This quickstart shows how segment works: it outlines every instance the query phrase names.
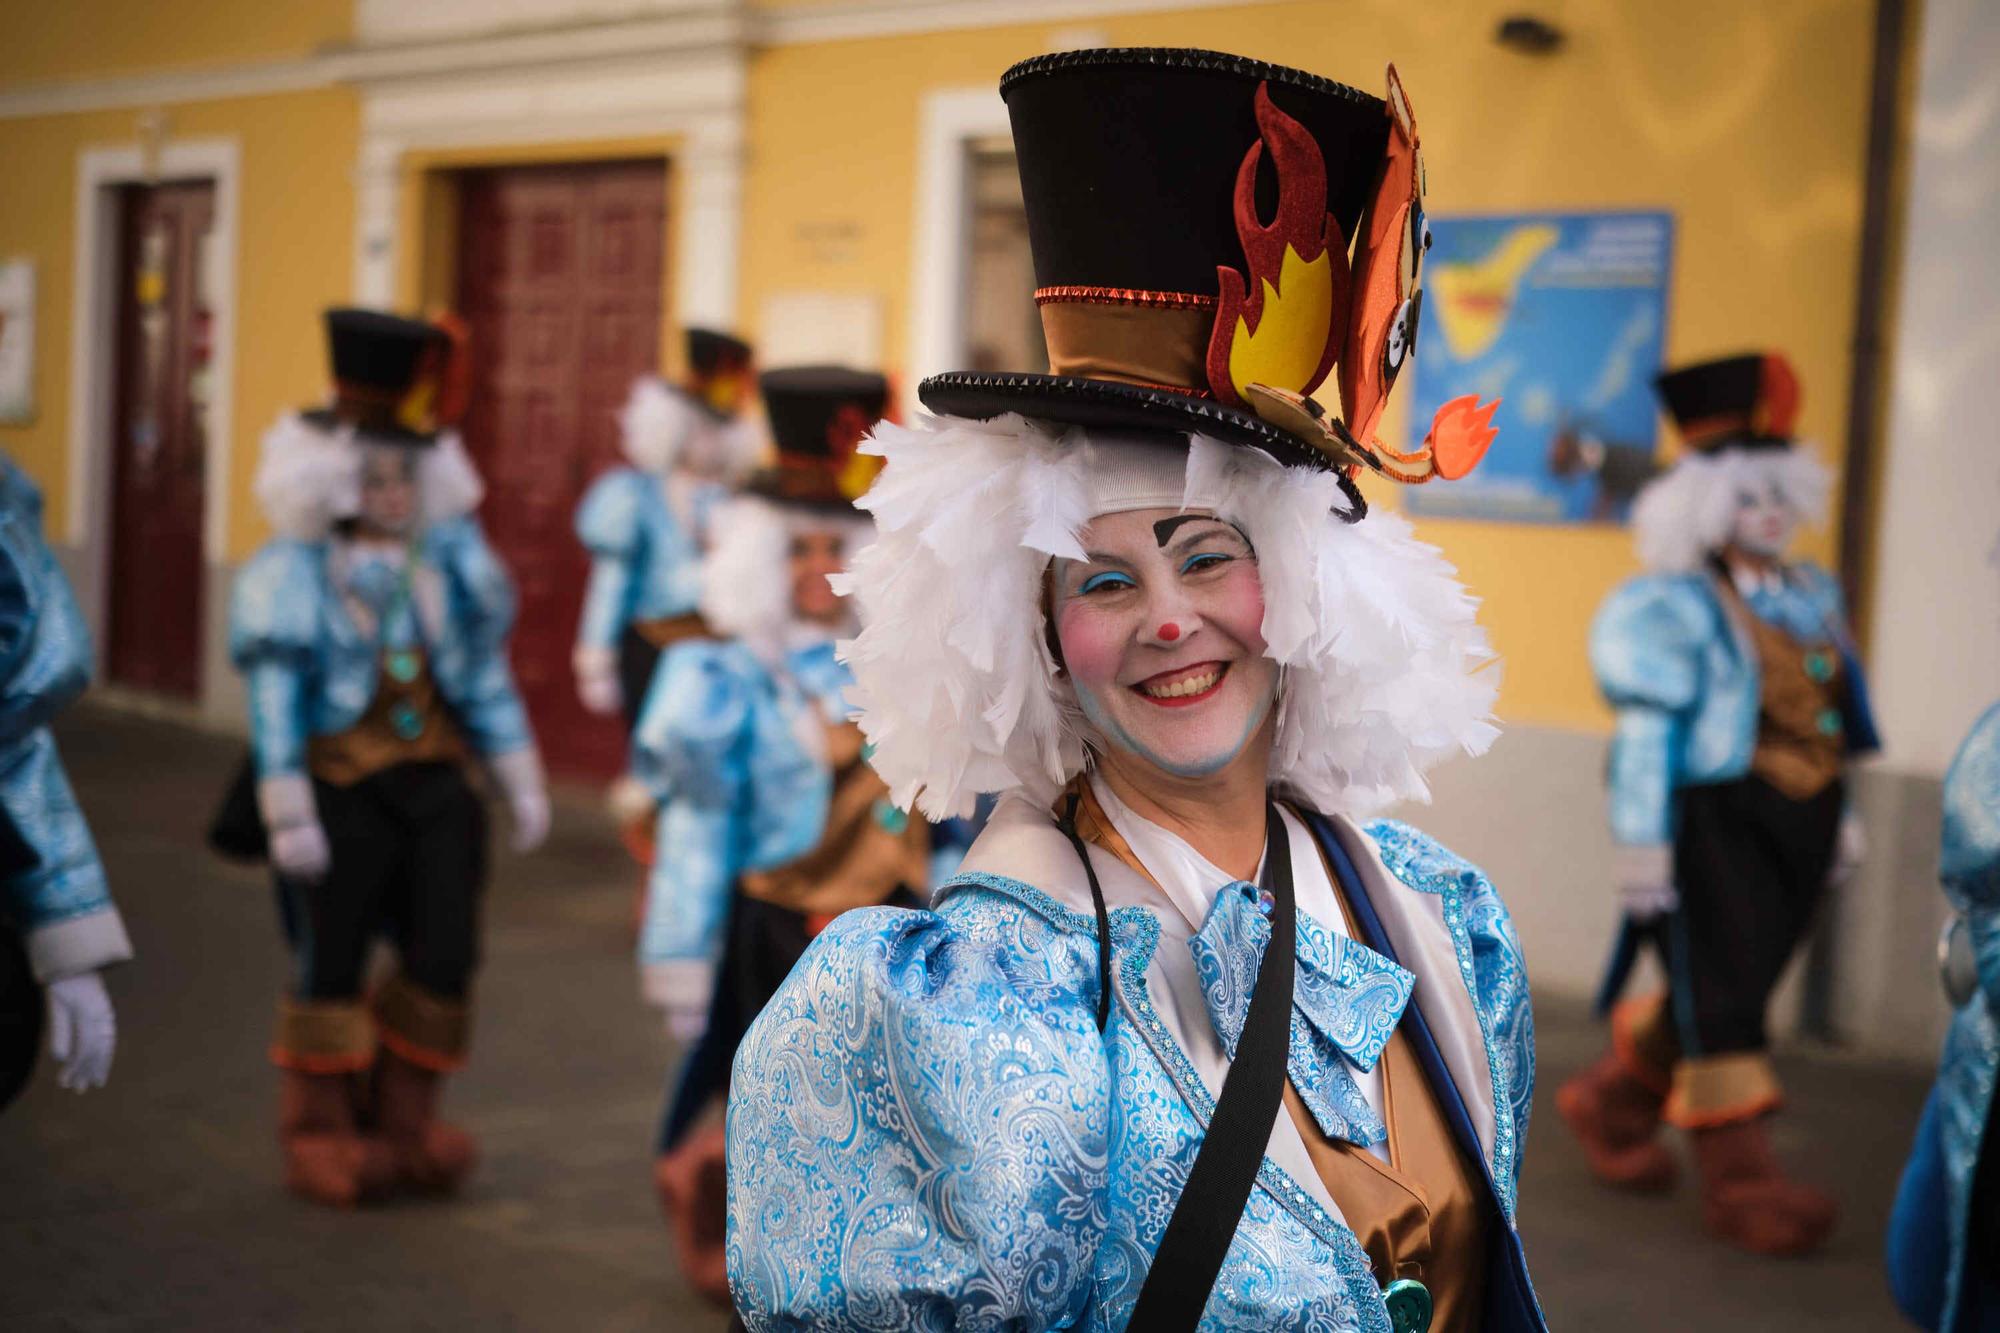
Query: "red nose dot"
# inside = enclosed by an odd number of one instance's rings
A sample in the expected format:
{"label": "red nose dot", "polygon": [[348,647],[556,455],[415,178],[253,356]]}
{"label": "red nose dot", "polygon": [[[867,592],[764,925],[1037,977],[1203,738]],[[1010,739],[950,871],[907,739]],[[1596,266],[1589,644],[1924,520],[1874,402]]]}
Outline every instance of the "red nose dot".
{"label": "red nose dot", "polygon": [[1158,636],[1162,641],[1171,642],[1178,639],[1181,633],[1180,629],[1176,623],[1168,622],[1161,625],[1158,632]]}

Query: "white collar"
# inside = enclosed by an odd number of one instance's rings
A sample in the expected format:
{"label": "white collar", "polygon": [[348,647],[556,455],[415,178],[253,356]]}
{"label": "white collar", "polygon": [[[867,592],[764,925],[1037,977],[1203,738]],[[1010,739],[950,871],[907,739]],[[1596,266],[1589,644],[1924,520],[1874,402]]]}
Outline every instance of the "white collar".
{"label": "white collar", "polygon": [[[1100,775],[1091,773],[1092,790],[1113,827],[1192,930],[1200,930],[1216,893],[1235,880],[1176,834],[1135,813],[1119,799]],[[1256,875],[1263,870],[1261,857]]]}

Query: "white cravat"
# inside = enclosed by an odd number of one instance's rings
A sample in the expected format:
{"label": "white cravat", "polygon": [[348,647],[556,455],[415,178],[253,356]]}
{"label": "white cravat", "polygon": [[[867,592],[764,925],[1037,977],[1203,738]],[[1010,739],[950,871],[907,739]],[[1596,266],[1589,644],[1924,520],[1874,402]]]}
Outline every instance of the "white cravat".
{"label": "white cravat", "polygon": [[[1192,930],[1200,931],[1217,891],[1234,880],[1176,834],[1139,815],[1123,804],[1099,774],[1091,773],[1092,790],[1112,826]],[[1289,837],[1296,907],[1337,935],[1349,936],[1346,920],[1317,845],[1303,823],[1281,805],[1279,814]],[[1349,1071],[1372,1109],[1385,1122],[1382,1068],[1380,1063],[1366,1073],[1349,1065]],[[1385,1164],[1390,1160],[1387,1141],[1367,1149]],[[1262,876],[1262,858],[1252,880]]]}

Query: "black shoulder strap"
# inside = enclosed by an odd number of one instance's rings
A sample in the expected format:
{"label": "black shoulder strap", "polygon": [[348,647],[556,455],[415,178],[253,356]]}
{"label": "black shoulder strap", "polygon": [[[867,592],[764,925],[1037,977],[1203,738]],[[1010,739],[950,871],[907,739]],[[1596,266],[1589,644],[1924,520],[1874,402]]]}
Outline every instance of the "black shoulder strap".
{"label": "black shoulder strap", "polygon": [[1071,792],[1060,827],[1068,838],[1083,864],[1091,891],[1097,923],[1100,991],[1097,1004],[1096,1025],[1099,1032],[1103,1032],[1107,1026],[1111,1000],[1111,948],[1107,906],[1097,877],[1083,840],[1077,831],[1075,821],[1080,799],[1079,793]]}
{"label": "black shoulder strap", "polygon": [[[1245,1207],[1281,1104],[1286,1074],[1295,965],[1295,908],[1288,835],[1275,805],[1267,804],[1267,838],[1263,886],[1272,896],[1271,930],[1236,1053],[1226,1072],[1216,1108],[1139,1295],[1129,1327],[1150,1330],[1194,1330],[1198,1326]],[[1086,850],[1073,825],[1077,797],[1072,796],[1063,827],[1083,860],[1099,918],[1101,994],[1099,1010],[1100,1031],[1108,1016],[1110,959],[1105,904]]]}

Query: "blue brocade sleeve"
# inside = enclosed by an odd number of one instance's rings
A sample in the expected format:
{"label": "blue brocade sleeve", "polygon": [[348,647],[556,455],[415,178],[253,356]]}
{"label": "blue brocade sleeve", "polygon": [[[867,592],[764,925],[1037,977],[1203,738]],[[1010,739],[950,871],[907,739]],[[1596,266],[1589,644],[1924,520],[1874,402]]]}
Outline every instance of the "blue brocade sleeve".
{"label": "blue brocade sleeve", "polygon": [[692,639],[673,646],[661,657],[632,740],[632,770],[660,801],[654,857],[638,951],[643,963],[717,958],[731,889],[742,871],[775,867],[810,852],[823,831],[831,781],[824,764],[803,748],[783,710],[772,678],[740,644]]}
{"label": "blue brocade sleeve", "polygon": [[481,756],[499,756],[530,748],[534,743],[532,729],[509,664],[508,641],[515,615],[516,597],[511,577],[486,540],[476,519],[466,515],[432,530],[429,540],[448,572],[451,606],[467,657],[453,675],[453,704],[458,722]]}
{"label": "blue brocade sleeve", "polygon": [[644,553],[645,532],[642,520],[643,486],[657,484],[633,469],[620,469],[601,476],[587,491],[576,515],[577,536],[592,558],[578,630],[578,647],[613,649],[632,614],[639,565]]}
{"label": "blue brocade sleeve", "polygon": [[1611,831],[1617,842],[1642,846],[1671,841],[1673,792],[1687,714],[1698,705],[1703,682],[1700,590],[1683,576],[1648,576],[1632,580],[1613,592],[1596,617],[1590,634],[1590,658],[1601,692],[1616,712],[1608,775]]}
{"label": "blue brocade sleeve", "polygon": [[1944,781],[1940,876],[1947,897],[1967,920],[1981,983],[1989,1005],[2000,1013],[2000,705],[1993,706],[1979,719],[1957,753]]}
{"label": "blue brocade sleeve", "polygon": [[1095,941],[1063,931],[1009,897],[962,888],[934,912],[879,908],[846,912],[819,936],[747,1033],[735,1060],[728,1111],[728,1268],[736,1307],[750,1330],[857,1329],[1053,1330],[1079,1326],[1090,1303],[1091,1276],[1106,1227],[1110,1078],[1105,1041],[1095,1028]]}
{"label": "blue brocade sleeve", "polygon": [[256,552],[239,573],[233,588],[229,616],[229,651],[232,662],[245,677],[249,698],[251,746],[257,773],[262,779],[304,773],[310,726],[307,715],[308,683],[318,668],[321,595],[318,548],[302,542],[278,539]]}

